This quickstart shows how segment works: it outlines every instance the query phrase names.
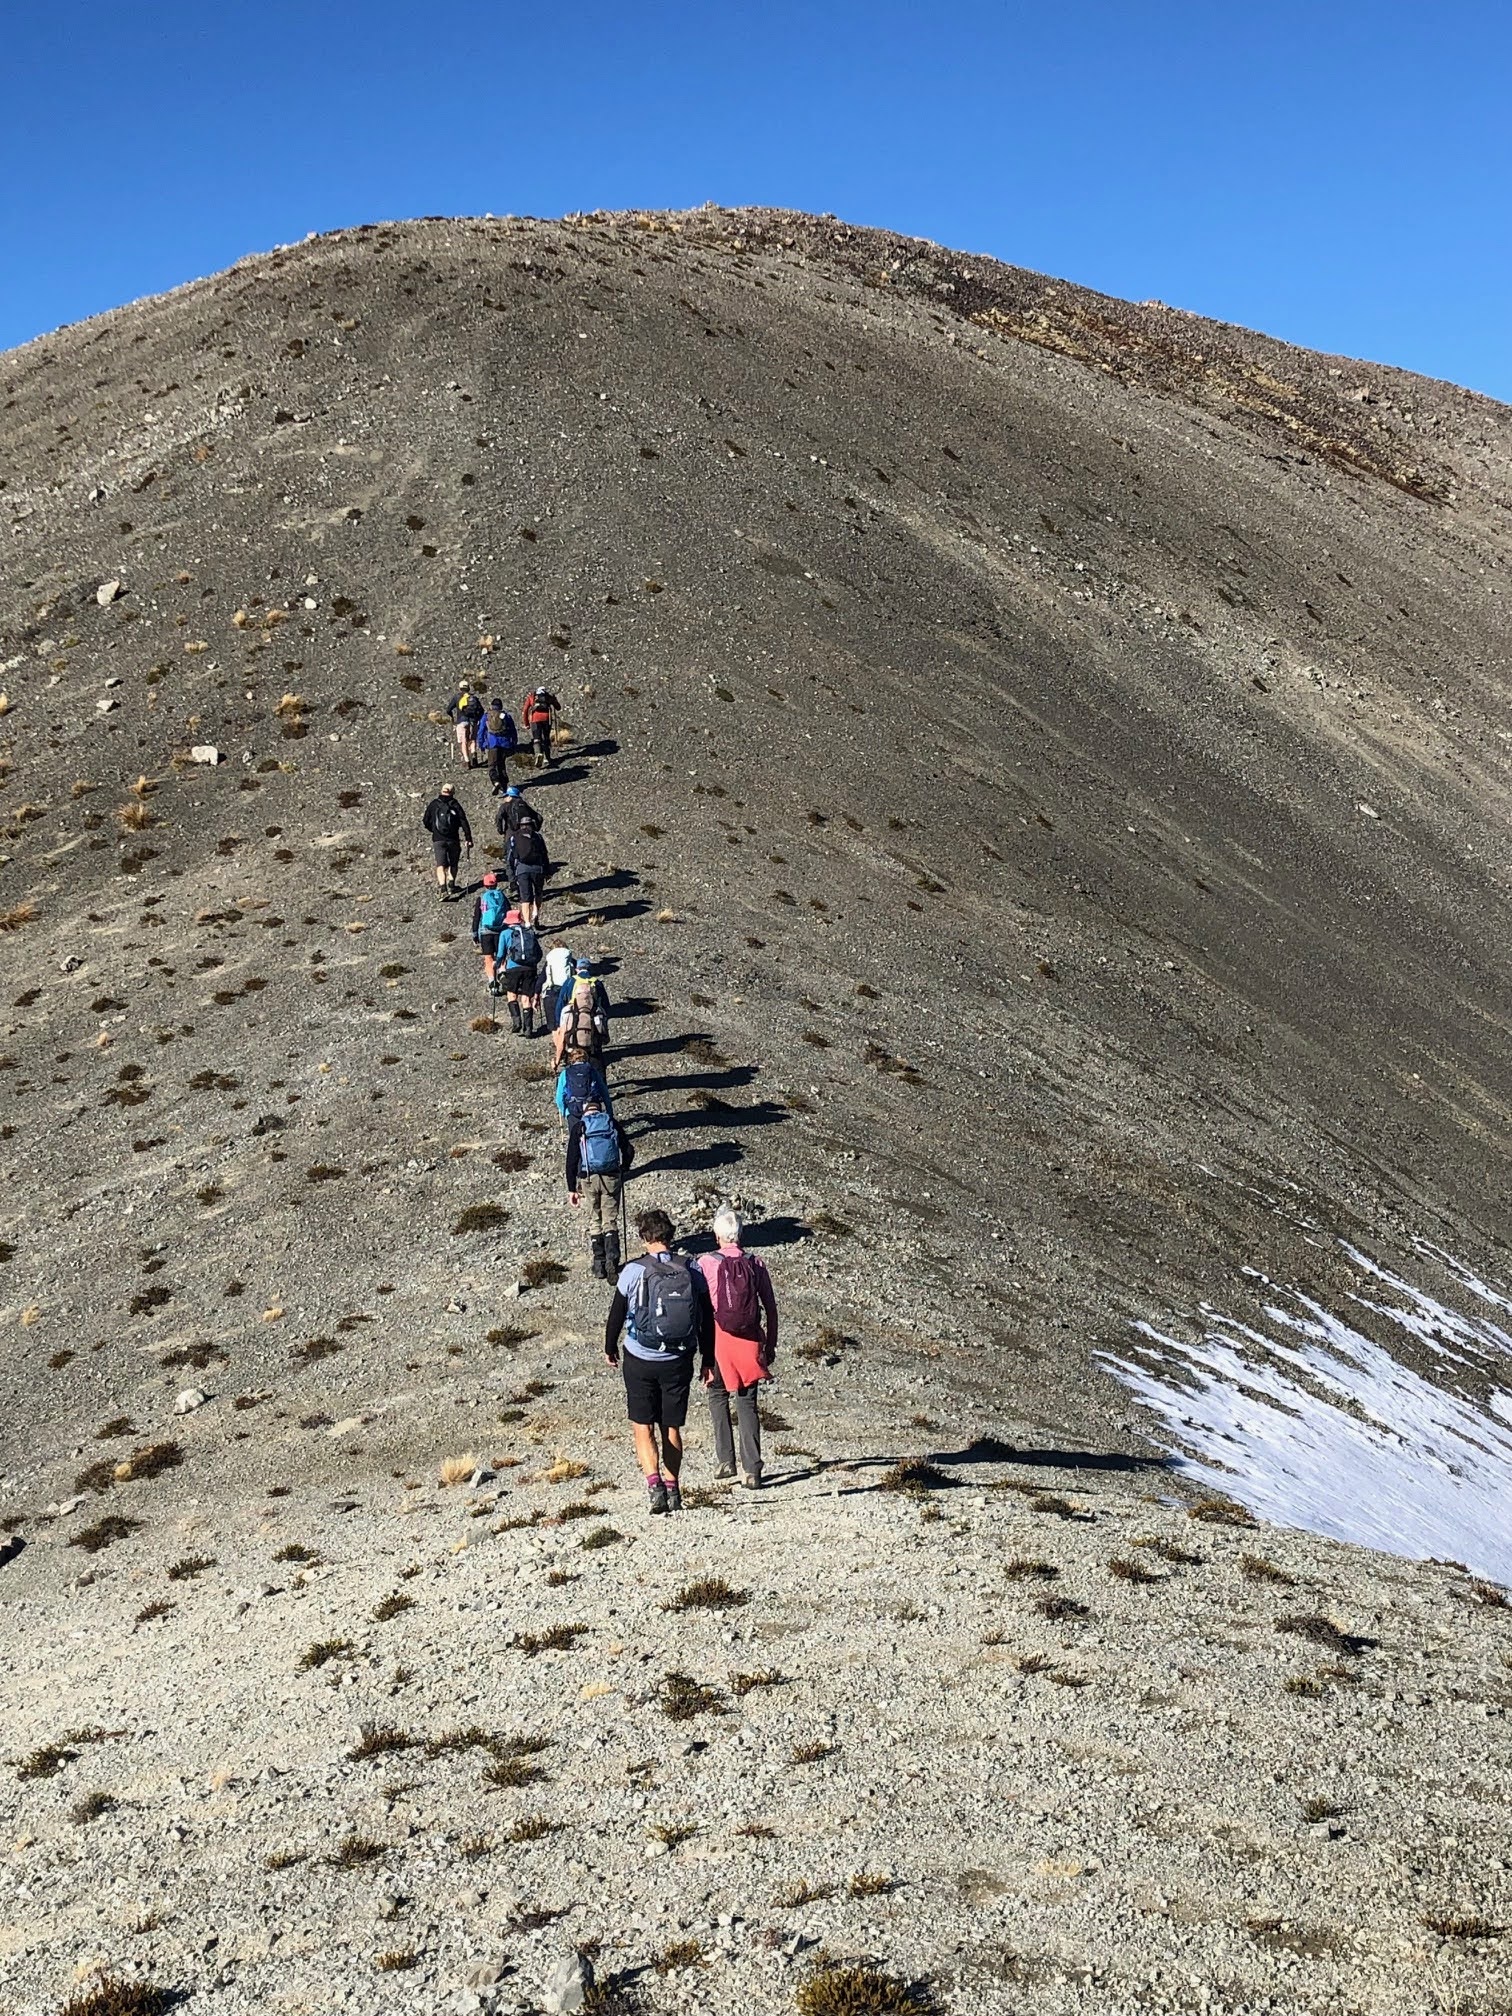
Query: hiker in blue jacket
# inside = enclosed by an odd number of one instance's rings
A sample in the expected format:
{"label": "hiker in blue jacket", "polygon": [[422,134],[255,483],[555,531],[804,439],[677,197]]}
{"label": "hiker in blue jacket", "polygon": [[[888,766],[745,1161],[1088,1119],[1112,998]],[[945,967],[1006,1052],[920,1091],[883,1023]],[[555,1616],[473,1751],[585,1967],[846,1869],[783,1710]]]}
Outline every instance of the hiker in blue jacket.
{"label": "hiker in blue jacket", "polygon": [[499,994],[500,987],[496,976],[501,934],[504,928],[508,906],[507,896],[496,873],[489,870],[484,876],[472,913],[472,939],[482,954],[484,979],[491,994]]}
{"label": "hiker in blue jacket", "polygon": [[535,1013],[539,998],[538,968],[540,956],[539,940],[533,926],[523,921],[520,910],[511,908],[505,915],[505,930],[500,944],[504,963],[503,987],[513,1030],[530,1038],[535,1032]]}
{"label": "hiker in blue jacket", "polygon": [[598,1065],[582,1049],[568,1052],[558,1076],[555,1095],[556,1109],[569,1126],[581,1117],[589,1101],[595,1101],[612,1112],[612,1102],[604,1076]]}
{"label": "hiker in blue jacket", "polygon": [[478,753],[486,759],[493,795],[502,796],[508,789],[507,758],[518,749],[518,733],[514,719],[496,698],[490,702],[486,718],[479,725],[475,736]]}

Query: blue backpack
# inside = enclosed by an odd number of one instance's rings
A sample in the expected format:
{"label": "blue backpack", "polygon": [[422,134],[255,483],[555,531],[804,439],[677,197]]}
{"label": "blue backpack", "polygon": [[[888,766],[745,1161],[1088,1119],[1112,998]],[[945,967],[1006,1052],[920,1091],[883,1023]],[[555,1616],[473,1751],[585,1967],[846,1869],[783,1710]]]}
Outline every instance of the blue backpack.
{"label": "blue backpack", "polygon": [[483,890],[480,897],[479,914],[479,930],[493,932],[497,931],[507,910],[509,898],[506,891],[501,888]]}
{"label": "blue backpack", "polygon": [[617,1173],[622,1165],[616,1124],[608,1112],[601,1110],[583,1115],[579,1157],[580,1172],[588,1175],[603,1176]]}
{"label": "blue backpack", "polygon": [[522,924],[512,927],[508,935],[507,962],[510,966],[527,968],[536,966],[539,962],[540,950],[537,935],[531,927]]}
{"label": "blue backpack", "polygon": [[599,1072],[591,1061],[584,1060],[566,1066],[563,1073],[561,1097],[561,1108],[569,1121],[582,1120],[584,1106],[590,1101],[604,1102],[605,1098],[604,1088]]}

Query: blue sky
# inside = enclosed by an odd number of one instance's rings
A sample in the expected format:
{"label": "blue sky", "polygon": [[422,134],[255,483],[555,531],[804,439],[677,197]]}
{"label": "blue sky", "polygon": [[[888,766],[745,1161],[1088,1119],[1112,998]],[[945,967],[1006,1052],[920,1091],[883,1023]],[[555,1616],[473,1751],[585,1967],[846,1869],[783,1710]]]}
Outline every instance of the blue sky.
{"label": "blue sky", "polygon": [[394,216],[760,201],[896,227],[1138,299],[1153,297],[1315,346],[1400,364],[1512,399],[1512,7],[1504,0],[1276,0],[1243,6],[1187,0],[967,0],[728,4],[535,5],[337,0],[160,0],[137,9],[87,0],[11,0],[4,14],[5,119],[0,124],[0,347],[314,231]]}

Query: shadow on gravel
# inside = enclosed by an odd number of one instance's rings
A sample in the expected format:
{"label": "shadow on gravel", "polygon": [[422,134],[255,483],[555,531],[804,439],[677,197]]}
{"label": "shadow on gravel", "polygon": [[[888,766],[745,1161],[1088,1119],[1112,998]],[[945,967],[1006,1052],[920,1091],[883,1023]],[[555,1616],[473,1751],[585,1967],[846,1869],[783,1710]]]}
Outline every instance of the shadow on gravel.
{"label": "shadow on gravel", "polygon": [[976,1439],[962,1450],[933,1452],[931,1460],[942,1464],[963,1465],[978,1463],[1010,1464],[1027,1467],[1089,1472],[1128,1473],[1171,1470],[1177,1467],[1169,1457],[1135,1455],[1119,1452],[1102,1452],[1047,1448],[1023,1448],[989,1437]]}
{"label": "shadow on gravel", "polygon": [[[633,919],[649,912],[651,908],[650,902],[642,898],[606,907],[594,906],[592,914],[597,922],[605,924]],[[551,891],[553,899],[560,895],[561,891]],[[579,923],[580,919],[567,920],[573,924]],[[551,928],[566,928],[555,926]]]}
{"label": "shadow on gravel", "polygon": [[[683,1052],[689,1039],[685,1033],[662,1037],[642,1042],[615,1046],[616,1060],[638,1057],[665,1056]],[[659,1081],[659,1089],[664,1089],[683,1082],[681,1078]]]}
{"label": "shadow on gravel", "polygon": [[576,882],[566,886],[553,888],[551,894],[560,897],[579,896],[603,890],[621,890],[637,886],[641,878],[633,870],[621,869]]}
{"label": "shadow on gravel", "polygon": [[[611,1014],[613,1020],[639,1019],[660,1013],[660,1003],[651,997],[636,996],[624,998],[612,1005]],[[620,962],[615,960],[612,967],[609,959],[605,957],[596,962],[599,971],[617,970]]]}
{"label": "shadow on gravel", "polygon": [[7,1566],[25,1550],[27,1543],[23,1536],[16,1534],[0,1542],[0,1567]]}
{"label": "shadow on gravel", "polygon": [[633,1174],[639,1177],[658,1171],[706,1171],[729,1166],[744,1161],[745,1150],[735,1142],[718,1142],[657,1157],[643,1163],[638,1161]]}
{"label": "shadow on gravel", "polygon": [[[713,1092],[740,1089],[750,1084],[758,1074],[755,1066],[741,1065],[719,1070],[632,1079],[616,1089],[634,1096],[641,1097],[663,1092],[680,1091],[691,1093],[696,1090]],[[616,1050],[617,1058],[631,1053],[628,1046]]]}

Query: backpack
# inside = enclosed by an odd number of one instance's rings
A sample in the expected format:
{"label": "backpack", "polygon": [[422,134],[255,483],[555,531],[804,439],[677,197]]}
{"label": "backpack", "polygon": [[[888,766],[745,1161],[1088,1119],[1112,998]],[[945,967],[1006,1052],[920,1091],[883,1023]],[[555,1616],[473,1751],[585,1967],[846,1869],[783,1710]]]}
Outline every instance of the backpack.
{"label": "backpack", "polygon": [[578,983],[574,988],[564,1010],[559,1017],[559,1026],[565,1033],[566,1047],[592,1048],[601,1034],[595,1012],[593,983]]}
{"label": "backpack", "polygon": [[507,710],[502,713],[502,740],[494,745],[501,748],[507,753],[511,753],[518,747],[518,730],[513,716]]}
{"label": "backpack", "polygon": [[508,906],[508,895],[502,888],[484,889],[479,900],[479,929],[485,931],[497,931]]}
{"label": "backpack", "polygon": [[584,1106],[591,1100],[603,1101],[604,1097],[602,1083],[596,1068],[590,1061],[584,1060],[564,1067],[563,1106],[568,1122],[582,1120]]}
{"label": "backpack", "polygon": [[598,1176],[615,1174],[620,1170],[621,1157],[616,1124],[606,1110],[583,1115],[578,1166],[581,1173]]}
{"label": "backpack", "polygon": [[526,699],[524,712],[527,722],[534,726],[550,722],[553,701],[552,697],[547,689],[533,689]]}
{"label": "backpack", "polygon": [[461,808],[454,799],[438,799],[434,803],[431,815],[433,836],[446,842],[458,836],[460,830]]}
{"label": "backpack", "polygon": [[543,841],[536,825],[526,823],[522,820],[514,835],[514,860],[518,866],[540,868],[545,867],[546,857]]}
{"label": "backpack", "polygon": [[668,1254],[648,1258],[641,1263],[640,1281],[635,1292],[634,1330],[637,1343],[663,1350],[674,1350],[694,1344],[698,1327],[692,1265],[680,1256]]}
{"label": "backpack", "polygon": [[536,933],[531,927],[521,924],[511,928],[508,940],[508,964],[513,967],[534,968],[539,960],[539,943]]}
{"label": "backpack", "polygon": [[712,1290],[716,1321],[720,1328],[731,1335],[749,1339],[759,1338],[761,1309],[757,1280],[757,1264],[748,1254],[720,1255]]}

